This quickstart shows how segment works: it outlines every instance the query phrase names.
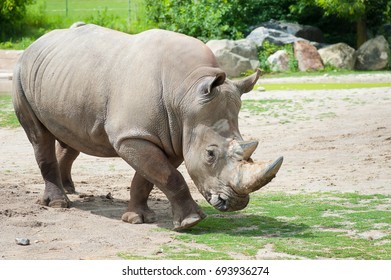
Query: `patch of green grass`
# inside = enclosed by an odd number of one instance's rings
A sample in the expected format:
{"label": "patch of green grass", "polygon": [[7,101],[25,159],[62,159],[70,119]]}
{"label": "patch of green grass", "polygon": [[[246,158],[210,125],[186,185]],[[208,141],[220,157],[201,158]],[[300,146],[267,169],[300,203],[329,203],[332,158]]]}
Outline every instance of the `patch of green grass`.
{"label": "patch of green grass", "polygon": [[[267,245],[272,247],[276,254],[277,258],[301,258],[316,259],[321,258],[344,259],[391,259],[391,195],[363,195],[355,193],[315,193],[299,194],[265,193],[253,195],[247,208],[239,212],[227,213],[222,213],[205,204],[201,206],[209,216],[198,225],[185,232],[173,234],[175,241],[164,246],[161,253],[151,257],[151,259],[250,259],[263,258],[257,253]],[[134,255],[122,253],[120,257],[138,259]]]}
{"label": "patch of green grass", "polygon": [[0,127],[14,128],[20,126],[19,121],[18,121],[13,108],[11,96],[1,96],[0,94]]}
{"label": "patch of green grass", "polygon": [[[272,117],[277,118],[280,124],[289,123],[295,121],[302,121],[309,120],[311,117],[303,109],[303,105],[314,102],[316,100],[308,98],[303,100],[303,102],[300,102],[289,99],[272,99],[250,100],[242,100],[242,111],[246,111],[253,115],[263,115],[266,111],[268,117]],[[320,114],[314,118],[322,120],[329,117],[335,117],[336,115],[331,112],[326,114]]]}
{"label": "patch of green grass", "polygon": [[290,91],[297,90],[329,90],[346,89],[363,88],[386,87],[391,87],[391,83],[334,83],[285,83],[277,84],[262,84],[266,91],[281,90],[292,90]]}
{"label": "patch of green grass", "polygon": [[290,103],[291,104],[292,104],[292,100],[274,99],[264,99],[260,100],[243,100],[242,103],[242,110],[246,110],[251,112],[254,113],[260,113],[265,112],[270,110],[275,106],[283,106],[288,107]]}

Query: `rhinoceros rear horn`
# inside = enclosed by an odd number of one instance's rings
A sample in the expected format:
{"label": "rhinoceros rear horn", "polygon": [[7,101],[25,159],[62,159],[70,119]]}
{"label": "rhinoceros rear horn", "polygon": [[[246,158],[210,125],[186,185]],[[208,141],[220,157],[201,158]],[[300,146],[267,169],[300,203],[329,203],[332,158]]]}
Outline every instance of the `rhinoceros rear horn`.
{"label": "rhinoceros rear horn", "polygon": [[251,156],[256,149],[258,145],[258,141],[240,141],[239,144],[243,151],[243,159],[247,161]]}
{"label": "rhinoceros rear horn", "polygon": [[234,83],[241,93],[242,94],[246,93],[251,91],[258,80],[261,74],[261,70],[257,69],[255,73],[247,77],[240,80],[234,81]]}
{"label": "rhinoceros rear horn", "polygon": [[275,177],[281,166],[283,161],[283,157],[280,157],[272,163],[266,166],[266,168],[263,164],[255,163],[250,163],[244,164],[241,168],[240,181],[240,185],[236,189],[237,193],[244,194],[248,194],[257,190],[261,188],[267,184]]}

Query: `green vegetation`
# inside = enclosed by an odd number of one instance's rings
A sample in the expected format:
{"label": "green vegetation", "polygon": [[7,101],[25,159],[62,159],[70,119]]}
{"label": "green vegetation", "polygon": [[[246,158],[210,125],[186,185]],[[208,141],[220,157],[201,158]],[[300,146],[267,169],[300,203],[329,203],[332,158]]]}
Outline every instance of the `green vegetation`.
{"label": "green vegetation", "polygon": [[204,41],[223,38],[230,39],[236,39],[243,38],[245,34],[249,33],[251,27],[263,22],[267,21],[272,18],[290,20],[289,6],[295,1],[291,0],[199,0],[170,0],[162,1],[146,0],[147,14],[148,20],[160,28],[184,33],[198,38]]}
{"label": "green vegetation", "polygon": [[[61,28],[67,28],[75,22],[82,21],[89,23],[93,23],[129,33],[136,33],[150,28],[146,20],[144,0],[132,0],[128,6],[129,1],[117,0],[85,0],[81,1],[73,0],[68,0],[68,9],[66,9],[66,0],[29,0],[24,2],[29,4],[21,12],[23,16],[14,21],[12,28],[5,29],[0,17],[0,48],[7,49],[24,49],[39,37],[51,30]],[[24,1],[22,0],[8,0],[5,2],[12,1]],[[1,3],[0,5],[0,15],[2,14]],[[3,31],[8,29],[8,33]]]}
{"label": "green vegetation", "polygon": [[[115,0],[5,0],[0,2],[0,42],[3,42],[2,46],[16,46],[21,48],[27,44],[17,45],[21,41],[30,42],[52,29],[69,27],[73,22],[84,21],[98,24],[131,33],[137,33],[152,27],[156,27],[181,32],[204,40],[217,39],[237,39],[245,37],[253,28],[261,23],[271,19],[288,21],[317,26],[323,31],[328,43],[343,42],[355,46],[355,34],[362,34],[367,28],[375,35],[385,33],[379,27],[391,20],[391,2],[387,0],[337,0],[330,1],[316,0],[217,0],[167,0],[163,1],[143,0],[135,0],[129,1]],[[357,21],[363,23],[360,27],[360,33],[356,32]]]}
{"label": "green vegetation", "polygon": [[278,46],[267,41],[265,41],[262,46],[261,50],[259,51],[259,55],[260,67],[262,71],[267,73],[271,72],[270,66],[267,60],[268,57],[273,54],[279,50],[285,50],[289,57],[289,64],[288,62],[289,68],[288,72],[297,72],[298,70],[298,63],[295,57],[294,56],[293,46],[292,44],[288,44],[283,46]]}
{"label": "green vegetation", "polygon": [[1,96],[0,94],[0,128],[5,128],[3,127],[12,128],[17,127],[20,125],[16,117],[12,104],[11,97],[9,96]]}
{"label": "green vegetation", "polygon": [[[241,212],[227,213],[221,213],[207,205],[202,205],[208,216],[205,220],[195,227],[183,233],[173,234],[174,242],[164,246],[159,254],[150,258],[155,259],[247,259],[263,258],[262,249],[266,247],[271,248],[276,253],[275,258],[280,259],[290,258],[294,259],[303,258],[315,259],[320,258],[343,259],[381,259],[386,260],[391,258],[391,195],[363,195],[355,193],[317,193],[297,194],[265,193],[252,196],[249,206]],[[130,253],[121,253],[120,256],[126,259],[139,259],[144,257],[135,256]]]}
{"label": "green vegetation", "polygon": [[381,25],[381,23],[385,23],[391,21],[391,2],[388,0],[313,0],[298,0],[295,4],[290,7],[292,12],[305,13],[315,8],[319,8],[325,16],[335,16],[356,25],[356,48],[360,47],[367,39],[367,25],[372,26]]}

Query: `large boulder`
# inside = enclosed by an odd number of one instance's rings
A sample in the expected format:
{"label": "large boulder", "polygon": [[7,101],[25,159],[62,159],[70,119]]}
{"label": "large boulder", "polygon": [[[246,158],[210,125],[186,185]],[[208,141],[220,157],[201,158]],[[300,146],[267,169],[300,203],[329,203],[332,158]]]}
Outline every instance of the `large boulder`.
{"label": "large boulder", "polygon": [[389,44],[386,39],[382,36],[378,36],[369,40],[362,45],[356,52],[356,59],[355,68],[358,70],[381,70],[386,68],[388,64],[390,57],[390,49]]}
{"label": "large boulder", "polygon": [[314,46],[307,42],[303,41],[297,41],[293,44],[294,50],[294,55],[298,62],[298,67],[300,71],[314,70],[318,70],[323,68],[323,65],[322,60],[317,50]]}
{"label": "large boulder", "polygon": [[280,50],[276,52],[268,57],[267,62],[269,63],[270,67],[271,70],[275,72],[284,71],[288,71],[289,69],[289,56],[286,50]]}
{"label": "large boulder", "polygon": [[270,42],[271,43],[282,46],[282,45],[291,44],[297,41],[303,40],[305,39],[295,37],[294,35],[289,34],[289,33],[274,29],[269,29],[265,27],[259,27],[255,29],[246,37],[249,40],[253,41],[258,47],[262,47],[264,41],[266,40]]}
{"label": "large boulder", "polygon": [[319,49],[318,52],[324,64],[329,64],[337,68],[349,69],[350,70],[354,69],[355,63],[355,49],[344,43],[340,43],[332,45],[327,47]]}
{"label": "large boulder", "polygon": [[260,26],[270,29],[278,30],[279,31],[290,34],[296,37],[299,37],[305,39],[309,41],[323,43],[324,39],[323,32],[317,27],[306,25],[300,25],[302,24],[287,22],[272,20],[262,23]]}
{"label": "large boulder", "polygon": [[209,41],[206,45],[210,48],[215,55],[220,67],[226,72],[228,76],[233,77],[239,77],[245,72],[249,70],[256,70],[259,66],[257,47],[255,43],[250,40],[243,39],[241,40],[213,40]]}

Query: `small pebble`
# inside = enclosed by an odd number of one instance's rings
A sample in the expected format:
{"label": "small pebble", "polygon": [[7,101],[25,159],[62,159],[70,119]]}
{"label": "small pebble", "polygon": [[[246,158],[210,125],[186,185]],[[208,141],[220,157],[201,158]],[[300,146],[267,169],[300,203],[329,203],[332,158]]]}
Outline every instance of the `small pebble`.
{"label": "small pebble", "polygon": [[24,246],[30,245],[30,240],[26,238],[15,238],[16,244]]}
{"label": "small pebble", "polygon": [[106,196],[106,198],[112,200],[113,199],[113,195],[112,197],[111,192],[109,192]]}

